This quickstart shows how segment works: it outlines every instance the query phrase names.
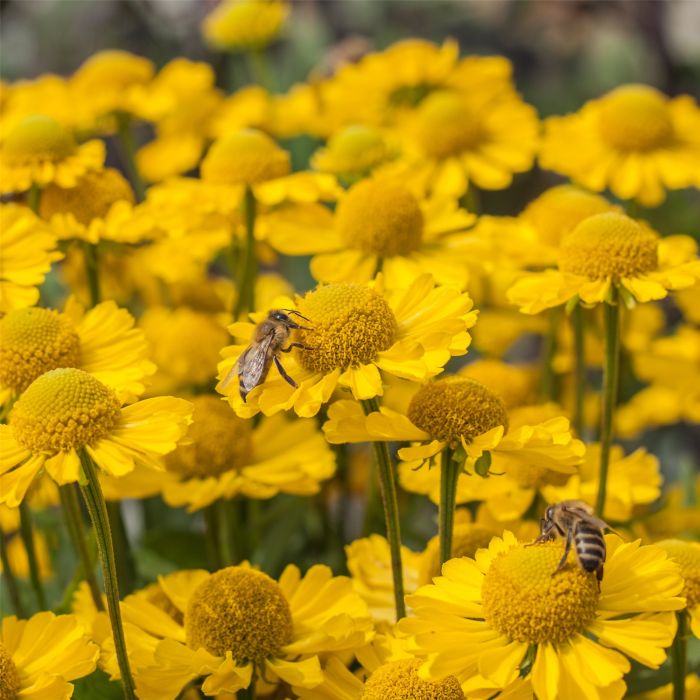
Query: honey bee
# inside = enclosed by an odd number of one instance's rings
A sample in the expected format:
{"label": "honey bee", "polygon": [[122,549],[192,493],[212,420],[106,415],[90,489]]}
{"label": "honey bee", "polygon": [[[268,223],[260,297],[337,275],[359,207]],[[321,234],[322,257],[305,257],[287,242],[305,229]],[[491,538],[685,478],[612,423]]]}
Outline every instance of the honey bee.
{"label": "honey bee", "polygon": [[547,508],[541,522],[540,535],[532,544],[554,540],[558,537],[565,538],[565,550],[555,572],[561,570],[565,564],[573,543],[579,566],[587,572],[595,572],[599,583],[603,577],[603,569],[606,556],[606,546],[602,530],[611,528],[607,523],[595,516],[591,507],[580,500],[565,500]]}
{"label": "honey bee", "polygon": [[279,352],[290,352],[293,348],[312,349],[301,343],[295,341],[284,347],[290,337],[292,330],[314,330],[311,328],[302,326],[296,323],[290,316],[295,315],[307,321],[311,321],[296,310],[277,309],[270,310],[265,320],[256,327],[251,344],[243,351],[235,365],[223,380],[220,388],[225,389],[237,374],[239,378],[239,391],[244,403],[248,393],[254,388],[264,382],[273,361],[281,375],[291,386],[297,388],[297,383],[286,372],[279,358]]}

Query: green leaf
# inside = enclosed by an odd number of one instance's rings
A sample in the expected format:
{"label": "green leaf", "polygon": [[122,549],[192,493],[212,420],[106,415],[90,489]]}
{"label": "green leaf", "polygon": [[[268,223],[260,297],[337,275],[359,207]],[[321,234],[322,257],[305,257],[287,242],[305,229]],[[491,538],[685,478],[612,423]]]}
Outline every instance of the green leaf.
{"label": "green leaf", "polygon": [[73,700],[123,700],[124,695],[120,681],[111,681],[106,673],[98,669],[88,676],[84,677],[73,682],[74,688]]}

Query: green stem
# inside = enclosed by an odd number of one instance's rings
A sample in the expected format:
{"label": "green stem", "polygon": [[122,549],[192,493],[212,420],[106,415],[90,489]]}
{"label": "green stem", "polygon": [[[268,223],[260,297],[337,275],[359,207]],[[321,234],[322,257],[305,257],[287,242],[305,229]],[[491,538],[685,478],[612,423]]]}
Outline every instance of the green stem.
{"label": "green stem", "polygon": [[620,351],[620,307],[616,292],[614,291],[609,302],[604,302],[604,352],[602,406],[602,413],[600,437],[601,447],[600,451],[599,488],[596,503],[596,514],[602,518],[604,512],[609,461],[613,435],[613,421],[618,388]]}
{"label": "green stem", "polygon": [[87,452],[81,448],[80,453],[82,472],[81,490],[95,531],[103,576],[108,610],[119,668],[126,700],[136,700],[135,688],[129,664],[119,602],[119,587],[107,509],[100,485],[95,465]]}
{"label": "green stem", "polygon": [[[403,575],[401,555],[401,542],[399,513],[396,482],[392,463],[387,444],[382,441],[374,441],[373,446],[378,470],[387,536],[390,550],[395,602],[396,616],[397,621],[406,615],[405,609]],[[376,398],[361,401],[366,416],[379,411],[379,405]]]}
{"label": "green stem", "polygon": [[584,313],[581,304],[576,304],[571,313],[571,321],[573,328],[574,354],[574,397],[573,426],[577,436],[581,436],[583,432],[583,422],[585,387],[585,351],[584,328]]}
{"label": "green stem", "polygon": [[246,242],[241,273],[238,277],[239,286],[237,299],[234,311],[234,319],[238,319],[241,314],[254,309],[254,290],[257,273],[257,261],[255,251],[255,234],[256,200],[251,186],[246,186],[243,205],[246,229]]}
{"label": "green stem", "polygon": [[[20,618],[25,618],[26,614],[21,599],[19,586],[13,572],[7,551],[6,534],[0,531],[0,560],[2,563],[3,571],[2,578],[6,586],[12,607],[16,615]],[[2,609],[5,609],[3,604]]]}
{"label": "green stem", "polygon": [[24,499],[19,506],[20,518],[20,534],[26,551],[29,567],[30,581],[36,597],[38,605],[40,610],[46,610],[48,607],[40,576],[39,568],[34,539],[34,530],[32,514],[29,505]]}
{"label": "green stem", "polygon": [[204,508],[203,513],[205,524],[205,536],[207,552],[210,567],[212,571],[216,571],[222,567],[219,539],[220,534],[218,520],[219,522],[219,516],[217,503],[216,502]]}
{"label": "green stem", "polygon": [[249,687],[239,690],[237,693],[237,698],[240,700],[255,700],[256,696],[256,681],[257,679],[254,671]]}
{"label": "green stem", "polygon": [[117,575],[122,587],[122,593],[127,594],[133,592],[135,575],[133,559],[130,548],[126,529],[121,510],[121,504],[117,501],[108,501],[106,504],[111,531],[113,539],[113,544],[117,569]]}
{"label": "green stem", "polygon": [[440,561],[441,565],[451,558],[455,511],[457,486],[459,475],[462,469],[462,463],[454,458],[454,451],[447,445],[443,450],[440,471],[439,531]]}
{"label": "green stem", "polygon": [[251,80],[270,92],[273,88],[273,79],[268,64],[267,57],[264,50],[252,50],[245,53]]}
{"label": "green stem", "polygon": [[90,298],[91,307],[96,306],[101,300],[101,295],[99,281],[99,276],[97,252],[97,246],[84,240],[83,247],[84,263]]}
{"label": "green stem", "polygon": [[220,555],[221,566],[230,566],[238,563],[241,558],[238,545],[240,544],[240,534],[238,524],[238,515],[237,502],[233,500],[226,500],[222,499],[217,502],[219,535],[218,539]]}
{"label": "green stem", "polygon": [[671,650],[672,673],[673,687],[673,700],[685,700],[685,689],[687,670],[687,659],[688,615],[686,610],[681,610],[677,615],[678,626]]}
{"label": "green stem", "polygon": [[31,187],[27,193],[27,205],[38,217],[39,213],[39,208],[41,196],[41,190],[37,184],[33,183]]}
{"label": "green stem", "polygon": [[548,325],[547,332],[544,338],[544,342],[542,352],[542,374],[541,395],[542,401],[552,401],[556,400],[556,377],[553,368],[553,360],[556,349],[556,342],[558,318],[558,309],[550,309],[547,313]]}
{"label": "green stem", "polygon": [[121,148],[123,164],[130,180],[136,196],[137,201],[143,201],[145,197],[145,187],[137,168],[135,158],[135,147],[131,116],[125,113],[121,113],[117,115],[117,134]]}

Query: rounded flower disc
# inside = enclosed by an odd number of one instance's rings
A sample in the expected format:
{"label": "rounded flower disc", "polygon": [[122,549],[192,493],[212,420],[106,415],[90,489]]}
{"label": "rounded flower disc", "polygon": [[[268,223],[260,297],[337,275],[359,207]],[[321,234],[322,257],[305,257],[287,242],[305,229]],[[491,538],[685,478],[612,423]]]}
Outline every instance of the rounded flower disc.
{"label": "rounded flower disc", "polygon": [[684,583],[682,594],[686,599],[686,604],[691,622],[691,630],[696,637],[700,637],[700,545],[695,542],[690,542],[676,539],[662,540],[656,544],[667,553],[670,558],[678,564]]}
{"label": "rounded flower disc", "polygon": [[381,132],[374,128],[363,125],[352,125],[338,131],[329,140],[326,148],[320,149],[313,155],[311,162],[313,167],[317,170],[330,173],[351,181],[358,179],[368,174],[376,167],[391,157],[391,152]]}
{"label": "rounded flower disc", "polygon": [[453,676],[448,676],[442,679],[431,681],[420,678],[418,674],[418,670],[422,662],[418,659],[406,659],[388,663],[375,670],[364,684],[361,700],[402,700],[406,698],[414,698],[418,700],[463,700],[464,696],[459,681]]}

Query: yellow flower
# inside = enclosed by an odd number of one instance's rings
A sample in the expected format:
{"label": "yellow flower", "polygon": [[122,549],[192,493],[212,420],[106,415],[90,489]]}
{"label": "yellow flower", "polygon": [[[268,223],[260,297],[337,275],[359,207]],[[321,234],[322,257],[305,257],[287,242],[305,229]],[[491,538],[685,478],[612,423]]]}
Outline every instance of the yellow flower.
{"label": "yellow flower", "polygon": [[[673,684],[670,683],[646,692],[631,694],[628,696],[629,700],[671,700],[673,696]],[[693,673],[686,676],[685,689],[686,695],[684,696],[690,700],[695,700],[695,698],[700,697],[700,679],[697,674]]]}
{"label": "yellow flower", "polygon": [[164,614],[158,606],[134,595],[122,603],[125,621],[136,625],[156,639],[154,651],[155,664],[135,670],[138,695],[143,700],[173,700],[191,680],[204,676],[203,694],[232,693],[249,686],[255,673],[272,690],[280,681],[306,688],[315,687],[323,681],[318,655],[343,654],[367,643],[374,632],[365,603],[352,590],[350,579],[334,576],[327,566],[315,565],[302,577],[297,566],[288,565],[277,582],[265,574],[245,566],[228,567],[211,574],[203,571],[178,573],[159,579],[171,614]]}
{"label": "yellow flower", "polygon": [[99,648],[86,637],[86,631],[73,615],[56,615],[51,612],[39,612],[27,620],[18,620],[14,615],[3,619],[0,640],[0,689],[3,699],[20,698],[24,700],[67,700],[73,695],[73,686],[69,681],[88,675],[95,669]]}
{"label": "yellow flower", "polygon": [[665,551],[671,559],[679,566],[681,575],[684,581],[684,587],[682,593],[686,600],[687,611],[690,617],[691,629],[695,637],[700,637],[700,545],[696,542],[688,542],[676,539],[669,539],[655,544]]}
{"label": "yellow flower", "polygon": [[115,392],[90,374],[79,369],[62,368],[48,371],[32,382],[12,408],[7,425],[0,425],[0,502],[13,507],[21,502],[35,477],[44,468],[58,485],[80,480],[80,460],[78,451],[84,449],[102,470],[116,476],[132,471],[137,463],[161,469],[157,457],[175,449],[191,420],[191,403],[170,397],[152,398],[123,407]]}
{"label": "yellow flower", "polygon": [[77,144],[72,133],[49,116],[36,115],[27,117],[12,128],[0,147],[0,186],[3,192],[19,192],[28,190],[33,185],[44,186],[53,183],[65,188],[74,187],[80,178],[89,172],[101,169],[105,156],[105,147],[103,141],[93,140],[81,145]]}
{"label": "yellow flower", "polygon": [[692,97],[686,95],[670,99],[652,87],[645,85],[625,85],[596,100],[588,102],[576,113],[561,117],[551,117],[545,121],[545,133],[539,161],[543,167],[571,177],[575,181],[594,191],[601,191],[608,188],[620,199],[634,199],[646,206],[656,206],[664,200],[666,191],[698,185],[698,170],[700,163],[700,110]]}
{"label": "yellow flower", "polygon": [[537,374],[531,366],[510,364],[496,359],[479,359],[466,365],[458,371],[458,375],[474,379],[487,387],[500,397],[509,411],[514,408],[534,403],[536,390]]}
{"label": "yellow flower", "polygon": [[69,300],[65,312],[35,307],[11,311],[0,320],[0,405],[11,403],[36,379],[47,371],[64,367],[71,367],[83,370],[114,390],[121,401],[132,402],[145,390],[144,380],[157,369],[147,358],[147,347],[143,333],[134,327],[134,318],[124,309],[119,309],[114,302],[103,302],[86,313],[78,304]]}
{"label": "yellow flower", "polygon": [[685,600],[678,596],[684,586],[676,565],[656,546],[641,547],[639,541],[625,544],[616,536],[606,535],[608,556],[600,589],[594,573],[588,573],[579,567],[572,551],[563,570],[556,571],[565,546],[561,541],[544,543],[533,547],[520,544],[508,530],[502,538],[496,538],[473,559],[452,559],[443,565],[442,576],[407,599],[416,616],[399,622],[399,631],[414,636],[419,654],[428,656],[418,675],[431,679],[454,675],[459,679],[466,694],[486,688],[504,688],[520,675],[531,680],[535,695],[542,700],[559,698],[602,699],[622,697],[625,689],[623,676],[630,668],[629,658],[656,669],[666,658],[665,648],[671,645],[676,629],[674,610],[682,609]]}
{"label": "yellow flower", "polygon": [[0,314],[33,305],[39,300],[38,286],[42,284],[54,261],[62,259],[63,255],[56,249],[57,245],[56,238],[45,223],[40,221],[28,208],[14,203],[2,203],[0,207]]}
{"label": "yellow flower", "polygon": [[272,246],[287,255],[302,255],[315,254],[311,262],[311,273],[319,282],[369,282],[381,270],[388,288],[405,287],[422,273],[430,272],[438,284],[445,284],[464,289],[468,279],[467,261],[459,251],[460,236],[475,220],[475,216],[461,209],[454,198],[436,197],[422,201],[397,179],[371,178],[358,182],[340,199],[334,216],[327,211],[319,213],[318,222],[301,237],[297,226],[286,226],[278,219],[280,225],[270,228],[268,239]]}
{"label": "yellow flower", "polygon": [[642,302],[665,298],[670,290],[692,286],[700,277],[700,263],[691,252],[684,236],[661,238],[645,224],[617,212],[598,214],[585,219],[561,241],[558,258],[558,269],[525,275],[515,283],[508,293],[509,300],[520,307],[521,312],[531,314],[563,304],[577,297],[585,304],[594,304],[609,300],[613,287],[618,290],[625,304],[631,307],[635,301]]}
{"label": "yellow flower", "polygon": [[290,4],[281,0],[225,0],[203,20],[202,29],[204,38],[211,47],[225,51],[254,51],[265,47],[278,37],[290,11]]}
{"label": "yellow flower", "polygon": [[[20,524],[19,508],[10,508],[0,503],[0,535],[5,537],[6,554],[11,570],[16,577],[29,579],[30,575],[29,561],[27,551],[19,532]],[[33,540],[36,556],[39,575],[41,579],[50,579],[53,575],[51,563],[51,557],[46,538],[41,530],[33,528]],[[2,562],[0,563],[0,574],[3,570]]]}
{"label": "yellow flower", "polygon": [[[299,332],[299,340],[312,348],[292,352],[284,356],[284,367],[298,386],[292,387],[280,376],[268,376],[263,385],[255,388],[248,395],[246,404],[240,398],[236,381],[230,382],[226,389],[232,408],[244,418],[261,411],[266,415],[293,408],[299,416],[314,416],[338,386],[349,389],[356,399],[367,399],[383,394],[381,370],[391,375],[420,381],[439,374],[451,356],[465,354],[470,342],[468,330],[477,321],[469,296],[449,287],[435,287],[430,275],[423,275],[407,288],[384,292],[380,281],[373,285],[335,284],[320,286],[298,299],[295,308],[312,322],[313,330]],[[252,336],[255,326],[250,323],[234,323],[228,328],[233,335],[245,339],[247,344],[231,346],[221,351],[225,358],[219,365],[219,377],[225,377],[234,366]],[[294,305],[291,299],[281,299],[276,308],[290,308]],[[265,315],[256,313],[253,318],[259,322]]]}

